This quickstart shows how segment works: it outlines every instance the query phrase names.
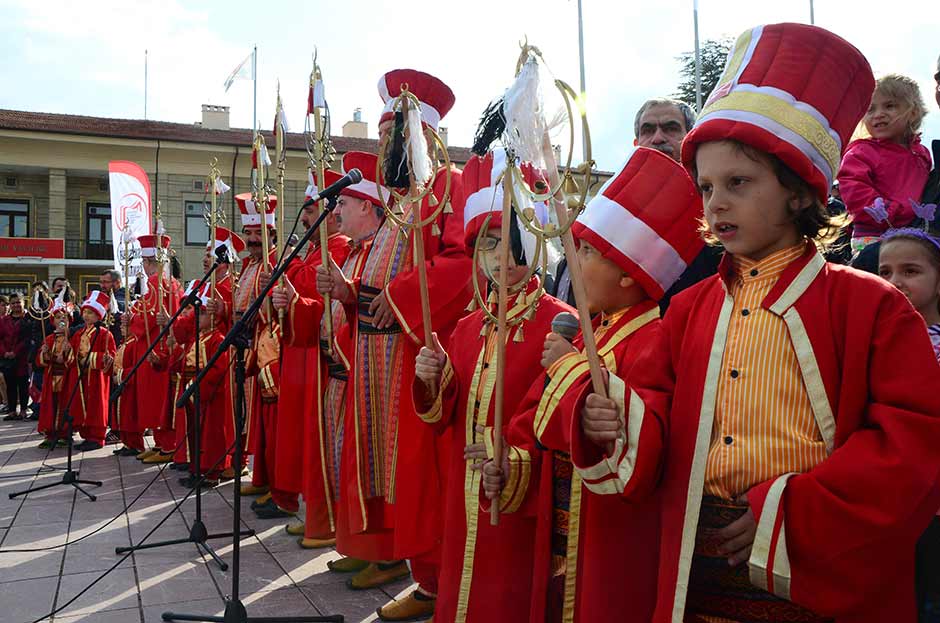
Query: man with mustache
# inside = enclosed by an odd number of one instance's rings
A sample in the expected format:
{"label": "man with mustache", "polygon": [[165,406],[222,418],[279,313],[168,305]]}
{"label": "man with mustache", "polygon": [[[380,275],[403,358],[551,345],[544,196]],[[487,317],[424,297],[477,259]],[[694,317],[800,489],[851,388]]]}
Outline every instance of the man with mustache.
{"label": "man with mustache", "polygon": [[[420,620],[432,616],[436,592],[443,517],[444,462],[447,455],[446,443],[417,417],[410,389],[414,373],[414,360],[423,341],[422,299],[411,231],[388,218],[377,232],[360,278],[349,282],[335,266],[321,267],[317,289],[346,304],[358,305],[358,320],[349,324],[354,331],[355,361],[351,363],[348,427],[343,435],[355,437],[354,452],[360,467],[350,488],[344,487],[340,497],[349,506],[350,532],[362,541],[362,551],[342,550],[345,555],[367,559],[371,563],[346,583],[355,590],[377,587],[408,575],[407,558],[419,588],[404,599],[392,601],[378,611],[379,618],[388,621]],[[463,194],[459,170],[432,166],[428,184],[433,190],[433,201],[426,196],[418,206],[405,206],[404,220],[428,219],[444,201],[443,191],[450,176],[450,196],[437,218],[418,233],[423,237],[432,327],[445,346],[457,320],[463,316],[470,299],[471,260],[463,251]],[[403,156],[404,115],[393,108],[405,85],[417,101],[421,127],[436,127],[456,101],[450,88],[435,76],[408,68],[390,71],[379,80],[379,93],[386,105],[379,124],[380,139],[386,146],[385,183],[406,193],[410,168]],[[351,571],[358,568],[345,559],[332,564],[330,569]]]}

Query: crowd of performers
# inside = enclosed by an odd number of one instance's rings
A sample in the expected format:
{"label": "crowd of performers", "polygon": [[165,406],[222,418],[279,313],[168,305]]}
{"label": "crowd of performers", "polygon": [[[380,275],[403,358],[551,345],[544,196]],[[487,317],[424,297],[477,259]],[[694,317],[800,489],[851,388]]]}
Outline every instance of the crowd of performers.
{"label": "crowd of performers", "polygon": [[[253,325],[244,392],[248,426],[237,440],[233,408],[238,393],[228,352],[215,362],[199,394],[201,457],[192,456],[194,404],[178,410],[174,403],[269,278],[274,252],[274,196],[266,204],[241,195],[242,235],[220,228],[209,245],[226,245],[232,260],[197,294],[202,303],[198,324],[188,308],[129,382],[109,417],[123,444],[115,453],[181,469],[181,483],[193,487],[196,459],[209,487],[247,466],[231,464],[236,443],[252,456],[251,480],[241,488],[261,518],[299,517],[285,528],[306,549],[334,547],[343,557],[328,564],[355,591],[413,576],[418,588],[378,609],[379,619],[466,622],[574,621],[905,622],[937,616],[940,402],[936,341],[940,323],[940,244],[929,232],[930,157],[917,136],[924,101],[897,75],[876,82],[866,58],[848,42],[818,27],[779,23],[755,28],[738,38],[719,83],[696,121],[661,105],[636,123],[639,146],[578,217],[572,229],[605,389],[592,383],[585,339],[553,331],[553,320],[575,308],[539,287],[549,280],[566,291],[571,276],[530,274],[537,241],[515,214],[503,240],[501,176],[507,153],[482,130],[466,167],[434,170],[430,195],[404,219],[428,218],[441,198],[450,203],[420,234],[385,216],[389,190],[376,178],[376,154],[346,152],[341,167],[360,169],[365,179],[343,190],[327,223],[327,264],[316,241],[290,268]],[[95,293],[82,305],[83,329],[49,334],[35,362],[45,370],[40,428],[53,442],[65,397],[80,382],[72,413],[82,438],[103,444],[111,376],[121,381],[186,295],[155,259],[170,237],[154,235],[140,239],[149,288],[121,320],[125,337],[117,349],[110,332],[96,329],[108,306],[106,293]],[[382,77],[379,90],[387,105],[378,126],[383,137],[396,126],[391,94],[404,82],[421,103],[422,122],[435,129],[456,101],[443,81],[417,70],[395,70]],[[822,252],[845,222],[826,206],[837,175],[853,221],[852,256],[873,255],[878,276],[825,260]],[[505,369],[497,366],[496,288],[487,300],[491,315],[473,306],[473,281],[518,285],[509,298]],[[413,236],[423,237],[434,346],[426,346]],[[494,388],[502,375],[504,429],[493,430]],[[310,197],[340,176],[329,170],[322,180],[311,178]],[[520,162],[529,182],[545,181],[547,172]],[[872,136],[849,143],[861,120]],[[497,259],[506,244],[511,252],[506,275]],[[308,228],[319,214],[313,205],[300,216]],[[505,442],[501,460],[493,460],[497,435]],[[216,249],[207,247],[204,268],[212,265]],[[67,305],[51,309],[65,324]],[[321,329],[330,317],[333,340]]]}

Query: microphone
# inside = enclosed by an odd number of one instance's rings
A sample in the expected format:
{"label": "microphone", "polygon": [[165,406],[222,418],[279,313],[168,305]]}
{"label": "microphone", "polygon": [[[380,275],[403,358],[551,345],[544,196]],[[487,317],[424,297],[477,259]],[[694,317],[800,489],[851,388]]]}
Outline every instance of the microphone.
{"label": "microphone", "polygon": [[302,205],[302,209],[309,207],[324,199],[331,199],[337,196],[341,191],[349,186],[360,182],[363,178],[361,171],[357,168],[354,168],[336,182],[319,192],[308,200]]}
{"label": "microphone", "polygon": [[552,332],[558,334],[569,342],[573,342],[575,338],[580,330],[580,323],[576,316],[568,312],[561,312],[555,316],[551,323]]}

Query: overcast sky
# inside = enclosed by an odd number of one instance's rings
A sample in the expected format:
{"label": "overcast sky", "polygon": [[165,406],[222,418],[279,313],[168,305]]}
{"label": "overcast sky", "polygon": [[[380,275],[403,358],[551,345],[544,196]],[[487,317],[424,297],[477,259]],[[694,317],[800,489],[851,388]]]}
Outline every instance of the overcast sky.
{"label": "overcast sky", "polygon": [[[454,89],[458,102],[444,121],[452,145],[469,146],[479,114],[512,80],[519,41],[525,37],[542,49],[553,74],[576,87],[579,80],[576,0],[477,0],[460,2],[421,0],[274,1],[86,0],[0,0],[0,108],[127,118],[144,117],[144,49],[149,50],[149,119],[191,123],[199,119],[201,103],[230,105],[232,126],[251,127],[252,93],[250,82],[237,82],[227,94],[222,87],[227,74],[257,45],[259,52],[258,117],[265,129],[272,124],[278,78],[293,132],[302,129],[312,52],[317,46],[336,134],[359,106],[373,136],[381,103],[375,86],[382,72],[397,67],[415,67],[439,76]],[[583,0],[588,115],[599,168],[610,170],[619,166],[633,138],[632,121],[636,108],[648,97],[674,93],[679,79],[677,55],[693,48],[692,0]],[[909,74],[919,81],[931,112],[925,124],[925,138],[940,138],[940,112],[933,101],[933,77],[940,48],[940,13],[934,0],[896,0],[873,11],[848,0],[816,0],[815,22],[847,38],[867,55],[877,75],[893,72]],[[809,21],[809,0],[744,1],[700,0],[701,39],[735,35],[756,24],[783,21]]]}

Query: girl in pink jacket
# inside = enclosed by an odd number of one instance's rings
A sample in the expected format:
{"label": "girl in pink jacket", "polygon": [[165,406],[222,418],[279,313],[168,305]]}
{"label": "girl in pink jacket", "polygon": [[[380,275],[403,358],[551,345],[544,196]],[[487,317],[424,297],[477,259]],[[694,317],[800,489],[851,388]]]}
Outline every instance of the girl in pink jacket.
{"label": "girl in pink jacket", "polygon": [[[927,111],[917,83],[906,76],[890,74],[877,81],[870,106],[862,121],[870,137],[856,140],[850,144],[842,160],[838,177],[841,194],[854,225],[852,247],[857,252],[875,240],[889,228],[907,227],[915,218],[911,202],[920,200],[931,166],[930,152],[920,142],[919,128]],[[887,213],[886,223],[882,211]]]}

